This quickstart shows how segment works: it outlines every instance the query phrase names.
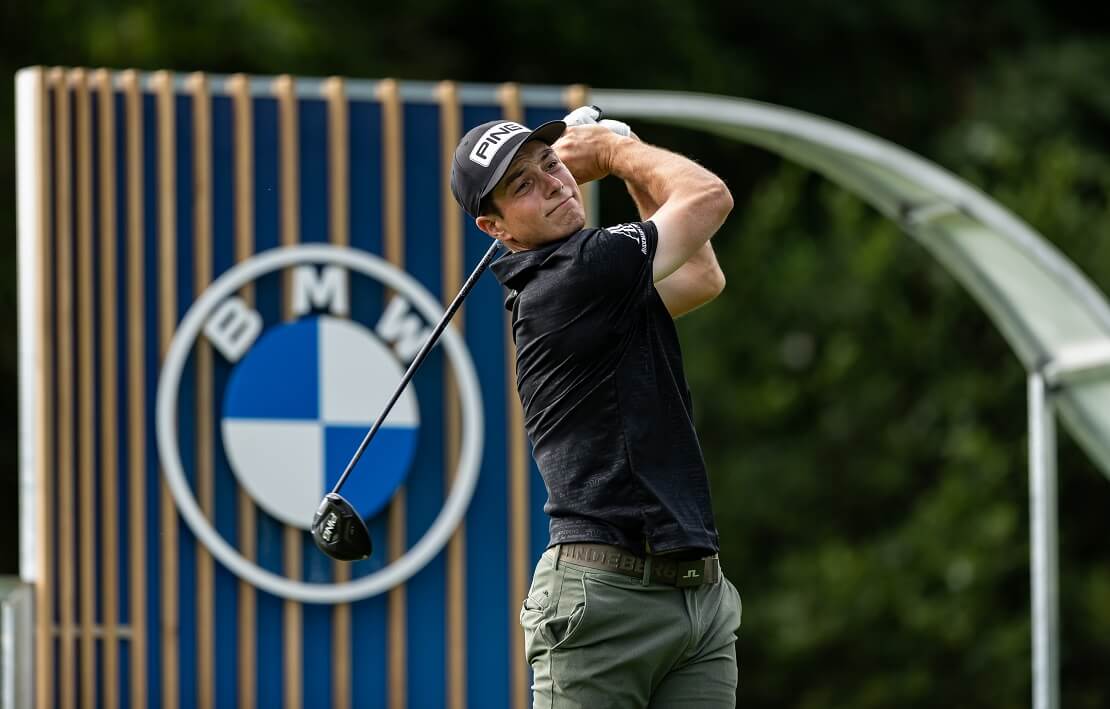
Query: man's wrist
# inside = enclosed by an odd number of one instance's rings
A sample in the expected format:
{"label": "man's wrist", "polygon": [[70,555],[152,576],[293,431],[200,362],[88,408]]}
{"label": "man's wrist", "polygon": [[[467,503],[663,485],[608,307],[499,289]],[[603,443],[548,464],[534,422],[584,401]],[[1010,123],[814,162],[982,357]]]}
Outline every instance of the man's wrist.
{"label": "man's wrist", "polygon": [[607,143],[606,158],[606,164],[603,165],[606,173],[626,180],[630,177],[622,170],[621,157],[623,152],[627,150],[632,146],[641,145],[639,141],[627,136],[621,136],[614,133],[610,133]]}

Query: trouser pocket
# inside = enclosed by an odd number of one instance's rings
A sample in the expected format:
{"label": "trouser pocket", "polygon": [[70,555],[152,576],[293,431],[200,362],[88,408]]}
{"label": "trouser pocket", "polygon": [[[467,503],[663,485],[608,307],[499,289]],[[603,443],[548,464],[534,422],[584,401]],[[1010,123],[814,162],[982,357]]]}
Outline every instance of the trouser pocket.
{"label": "trouser pocket", "polygon": [[538,656],[550,647],[543,630],[545,624],[557,607],[562,579],[560,571],[555,569],[551,550],[547,550],[541,557],[536,567],[528,593],[522,601],[519,620],[524,633],[526,658],[531,665]]}
{"label": "trouser pocket", "polygon": [[562,647],[574,639],[586,619],[588,608],[584,578],[565,576],[561,585],[561,591],[554,612],[541,625],[541,630],[552,650]]}

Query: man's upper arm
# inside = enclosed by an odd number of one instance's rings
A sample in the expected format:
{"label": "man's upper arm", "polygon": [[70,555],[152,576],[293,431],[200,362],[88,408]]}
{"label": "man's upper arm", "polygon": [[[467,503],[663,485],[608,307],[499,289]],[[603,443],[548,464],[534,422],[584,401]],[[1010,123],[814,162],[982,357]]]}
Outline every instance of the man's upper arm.
{"label": "man's upper arm", "polygon": [[716,259],[711,243],[707,242],[684,264],[672,274],[654,284],[656,290],[672,318],[676,318],[709,302],[718,296],[725,288],[725,277]]}
{"label": "man's upper arm", "polygon": [[726,186],[720,181],[696,194],[669,199],[652,215],[651,220],[655,225],[658,233],[658,242],[653,261],[653,279],[657,283],[676,271],[684,264],[706,243],[719,228],[732,208],[732,198]]}

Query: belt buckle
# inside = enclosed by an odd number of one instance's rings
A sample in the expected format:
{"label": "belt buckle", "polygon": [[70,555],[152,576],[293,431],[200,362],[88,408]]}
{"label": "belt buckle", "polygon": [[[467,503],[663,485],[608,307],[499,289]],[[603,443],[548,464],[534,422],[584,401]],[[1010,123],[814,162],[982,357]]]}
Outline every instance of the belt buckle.
{"label": "belt buckle", "polygon": [[680,588],[698,586],[705,583],[706,569],[706,559],[697,559],[677,563],[675,579],[675,585]]}

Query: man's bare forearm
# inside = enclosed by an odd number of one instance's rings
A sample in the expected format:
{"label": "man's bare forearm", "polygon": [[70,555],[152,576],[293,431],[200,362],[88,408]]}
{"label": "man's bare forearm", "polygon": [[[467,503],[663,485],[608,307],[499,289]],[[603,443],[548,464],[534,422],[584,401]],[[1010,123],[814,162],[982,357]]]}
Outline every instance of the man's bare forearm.
{"label": "man's bare forearm", "polygon": [[640,189],[634,182],[624,181],[630,196],[635,204],[641,221],[647,221],[658,210],[659,206],[644,189]]}
{"label": "man's bare forearm", "polygon": [[703,195],[712,195],[723,189],[723,183],[711,172],[689,159],[658,147],[649,145],[632,138],[617,138],[609,153],[609,172],[625,182],[642,215],[645,210],[653,214],[671,198],[697,198]]}
{"label": "man's bare forearm", "polygon": [[676,207],[694,213],[685,215],[683,231],[691,233],[702,241],[714,232],[732,208],[731,195],[722,181],[714,174],[690,159],[662,148],[644,143],[634,136],[619,136],[598,125],[570,127],[554,146],[557,153],[580,185],[612,174],[625,182],[638,206],[654,215],[659,209]]}

